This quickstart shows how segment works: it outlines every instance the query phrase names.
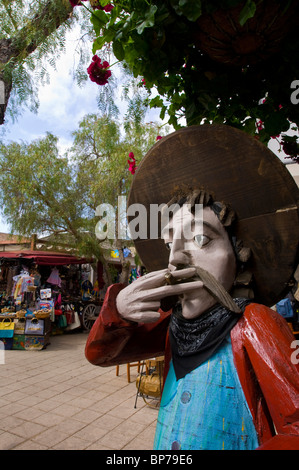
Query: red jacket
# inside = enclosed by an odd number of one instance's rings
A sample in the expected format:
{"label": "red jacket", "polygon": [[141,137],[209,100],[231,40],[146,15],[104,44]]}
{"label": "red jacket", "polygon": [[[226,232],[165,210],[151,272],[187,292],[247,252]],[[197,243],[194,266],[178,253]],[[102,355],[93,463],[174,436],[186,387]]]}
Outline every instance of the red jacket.
{"label": "red jacket", "polygon": [[[254,303],[247,306],[243,315],[231,332],[232,345],[235,365],[247,402],[252,414],[260,444],[259,449],[268,450],[299,450],[299,364],[297,364],[294,337],[284,319],[274,311],[264,306]],[[156,323],[140,324],[125,321],[119,315],[116,308],[116,296],[123,287],[120,283],[109,287],[100,315],[91,329],[87,342],[85,353],[88,360],[93,364],[103,366],[110,366],[142,360],[165,354],[165,369],[167,374],[171,354],[168,339],[168,326],[171,312],[162,312],[160,320]]]}

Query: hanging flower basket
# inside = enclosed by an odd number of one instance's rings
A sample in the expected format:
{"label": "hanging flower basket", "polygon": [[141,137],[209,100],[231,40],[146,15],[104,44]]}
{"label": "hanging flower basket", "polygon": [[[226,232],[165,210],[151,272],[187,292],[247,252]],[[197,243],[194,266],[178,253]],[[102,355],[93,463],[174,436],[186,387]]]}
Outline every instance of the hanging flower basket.
{"label": "hanging flower basket", "polygon": [[253,17],[247,20],[244,25],[240,25],[240,16],[244,5],[243,3],[235,7],[228,10],[218,10],[211,14],[205,14],[200,17],[197,22],[199,29],[195,34],[195,43],[198,49],[209,55],[210,58],[220,63],[241,66],[255,64],[269,58],[279,50],[282,41],[286,35],[294,25],[298,10],[298,1],[294,0],[288,8],[283,2],[279,3],[272,1],[265,1],[257,4],[256,11]]}

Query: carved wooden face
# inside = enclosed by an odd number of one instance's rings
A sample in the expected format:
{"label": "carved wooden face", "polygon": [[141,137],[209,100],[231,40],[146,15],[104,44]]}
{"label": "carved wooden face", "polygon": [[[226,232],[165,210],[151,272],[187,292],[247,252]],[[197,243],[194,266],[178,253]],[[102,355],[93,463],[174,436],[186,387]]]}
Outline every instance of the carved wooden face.
{"label": "carved wooden face", "polygon": [[[225,229],[215,214],[210,207],[205,207],[202,212],[202,219],[198,220],[199,216],[188,211],[184,205],[174,215],[163,231],[163,237],[166,244],[170,251],[168,267],[170,271],[190,266],[199,266],[212,274],[216,280],[224,286],[227,291],[231,290],[236,274],[236,261],[234,251],[227,233]],[[182,313],[185,318],[190,319],[195,318],[214,305],[216,301],[212,295],[204,288],[193,291],[183,295],[180,298],[182,305]]]}

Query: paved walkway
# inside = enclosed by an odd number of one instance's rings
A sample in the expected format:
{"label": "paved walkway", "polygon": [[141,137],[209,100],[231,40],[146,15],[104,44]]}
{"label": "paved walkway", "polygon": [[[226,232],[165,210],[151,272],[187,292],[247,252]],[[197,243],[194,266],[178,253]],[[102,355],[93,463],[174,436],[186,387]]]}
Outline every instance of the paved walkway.
{"label": "paved walkway", "polygon": [[115,367],[104,368],[93,366],[85,359],[84,350],[87,334],[83,332],[50,337],[52,343],[43,351],[25,351],[15,350],[5,351],[5,364],[0,364],[0,450],[44,450],[48,449],[75,450],[152,450],[153,441],[158,411],[146,406],[142,398],[138,398],[136,408],[134,408],[136,392],[135,380],[137,376],[137,368],[131,368],[131,383],[127,383],[126,366],[121,365],[118,378]]}

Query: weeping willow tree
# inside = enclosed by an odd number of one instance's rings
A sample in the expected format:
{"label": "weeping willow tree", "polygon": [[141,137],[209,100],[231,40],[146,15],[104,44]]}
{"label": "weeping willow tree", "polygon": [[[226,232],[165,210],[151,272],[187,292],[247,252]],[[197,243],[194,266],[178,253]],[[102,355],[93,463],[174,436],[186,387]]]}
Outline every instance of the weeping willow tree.
{"label": "weeping willow tree", "polygon": [[76,24],[80,24],[81,29],[88,35],[89,27],[88,22],[84,20],[84,10],[74,10],[68,0],[0,0],[0,81],[1,85],[0,116],[0,124],[3,124],[9,100],[9,110],[12,116],[17,114],[22,106],[26,105],[31,110],[36,110],[38,106],[37,85],[46,80],[50,64],[55,67],[55,61],[65,48],[66,33]]}

